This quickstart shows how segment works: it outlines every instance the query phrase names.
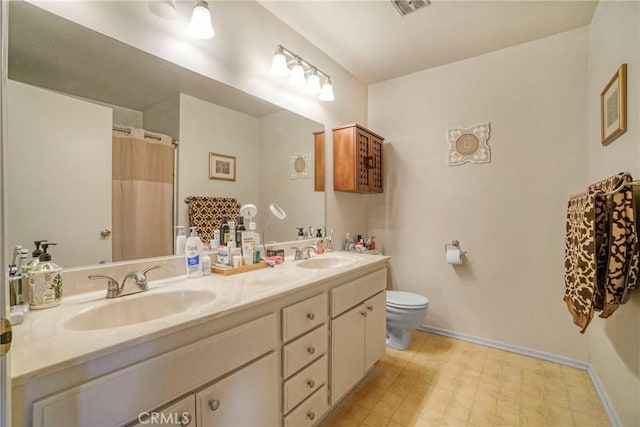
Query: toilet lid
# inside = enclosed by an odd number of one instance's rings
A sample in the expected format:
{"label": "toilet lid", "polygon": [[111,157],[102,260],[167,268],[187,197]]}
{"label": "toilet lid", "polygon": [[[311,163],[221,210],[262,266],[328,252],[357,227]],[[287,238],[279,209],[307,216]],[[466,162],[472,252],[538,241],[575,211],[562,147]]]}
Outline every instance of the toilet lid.
{"label": "toilet lid", "polygon": [[419,309],[428,306],[429,301],[426,297],[415,293],[400,291],[386,291],[386,304],[391,307],[399,308],[412,309]]}

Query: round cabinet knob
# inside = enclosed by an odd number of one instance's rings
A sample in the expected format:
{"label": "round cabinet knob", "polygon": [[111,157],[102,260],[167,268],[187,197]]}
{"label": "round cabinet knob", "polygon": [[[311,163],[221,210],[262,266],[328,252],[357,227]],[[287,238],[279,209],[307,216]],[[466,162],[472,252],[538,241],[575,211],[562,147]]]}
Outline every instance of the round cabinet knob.
{"label": "round cabinet knob", "polygon": [[309,313],[308,313],[306,317],[307,317],[308,320],[314,320],[315,318],[315,314],[311,312]]}
{"label": "round cabinet knob", "polygon": [[190,425],[192,420],[192,418],[191,414],[185,412],[185,413],[182,414],[180,423],[181,427],[186,427]]}
{"label": "round cabinet knob", "polygon": [[313,389],[315,386],[315,381],[311,379],[307,381],[307,384],[310,389]]}
{"label": "round cabinet knob", "polygon": [[310,420],[314,420],[315,418],[315,413],[313,411],[309,411],[307,414],[307,418]]}
{"label": "round cabinet knob", "polygon": [[316,351],[314,346],[309,346],[307,349],[308,354],[313,355],[315,352]]}
{"label": "round cabinet knob", "polygon": [[213,400],[209,400],[208,404],[211,411],[216,411],[220,406],[220,401],[217,399],[211,399]]}
{"label": "round cabinet knob", "polygon": [[366,318],[367,317],[367,313],[368,312],[364,311],[362,313],[361,311],[361,316]]}
{"label": "round cabinet knob", "polygon": [[100,237],[104,239],[110,236],[111,235],[111,231],[107,229],[102,229],[100,232]]}
{"label": "round cabinet knob", "polygon": [[373,311],[374,307],[371,305],[367,305],[367,310],[369,311]]}

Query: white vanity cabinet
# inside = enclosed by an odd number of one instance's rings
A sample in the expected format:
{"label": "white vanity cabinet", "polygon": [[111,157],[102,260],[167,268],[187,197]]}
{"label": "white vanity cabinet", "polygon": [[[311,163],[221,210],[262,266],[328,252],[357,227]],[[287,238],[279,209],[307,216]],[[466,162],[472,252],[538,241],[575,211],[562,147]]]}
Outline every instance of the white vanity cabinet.
{"label": "white vanity cabinet", "polygon": [[[208,420],[216,420],[215,425],[234,425],[233,419],[247,421],[242,424],[259,426],[277,423],[278,411],[278,398],[273,392],[278,383],[277,366],[277,356],[273,353],[277,344],[277,319],[275,314],[270,314],[202,340],[106,375],[72,388],[35,401],[33,405],[33,426],[119,426],[125,424],[145,421],[146,413],[164,407],[165,403],[195,392],[198,409],[202,408],[215,398],[219,401],[219,412],[211,411],[212,415],[196,410],[199,419],[205,421],[201,425],[213,425]],[[213,381],[217,382],[200,392],[201,387],[207,387]]]}
{"label": "white vanity cabinet", "polygon": [[331,290],[331,405],[337,403],[365,374],[383,354],[385,349],[386,331],[386,269],[377,271]]}
{"label": "white vanity cabinet", "polygon": [[328,336],[327,329],[328,311],[327,292],[322,293],[282,309],[283,369],[283,421],[285,426],[310,426],[319,421],[328,408],[327,391],[328,367]]}

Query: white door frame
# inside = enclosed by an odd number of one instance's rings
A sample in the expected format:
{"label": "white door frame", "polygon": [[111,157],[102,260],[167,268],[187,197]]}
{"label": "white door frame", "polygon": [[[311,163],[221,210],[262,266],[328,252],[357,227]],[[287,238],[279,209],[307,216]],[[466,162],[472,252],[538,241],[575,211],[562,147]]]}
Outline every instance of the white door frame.
{"label": "white door frame", "polygon": [[[0,39],[1,43],[0,52],[0,84],[1,88],[0,95],[0,162],[3,171],[0,175],[0,239],[1,243],[0,248],[0,298],[0,318],[9,319],[8,296],[8,271],[6,239],[4,178],[6,159],[5,146],[7,131],[7,120],[6,99],[8,60],[8,2],[2,1],[0,5]],[[11,425],[11,404],[10,355],[0,356],[0,427],[7,427]]]}

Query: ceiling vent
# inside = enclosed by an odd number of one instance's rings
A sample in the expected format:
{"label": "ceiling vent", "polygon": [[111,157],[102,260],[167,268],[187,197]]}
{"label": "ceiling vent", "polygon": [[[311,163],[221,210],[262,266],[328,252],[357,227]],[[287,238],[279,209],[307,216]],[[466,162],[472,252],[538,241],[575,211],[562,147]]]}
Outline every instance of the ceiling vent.
{"label": "ceiling vent", "polygon": [[391,0],[391,2],[402,17],[408,14],[416,11],[430,4],[430,0]]}

